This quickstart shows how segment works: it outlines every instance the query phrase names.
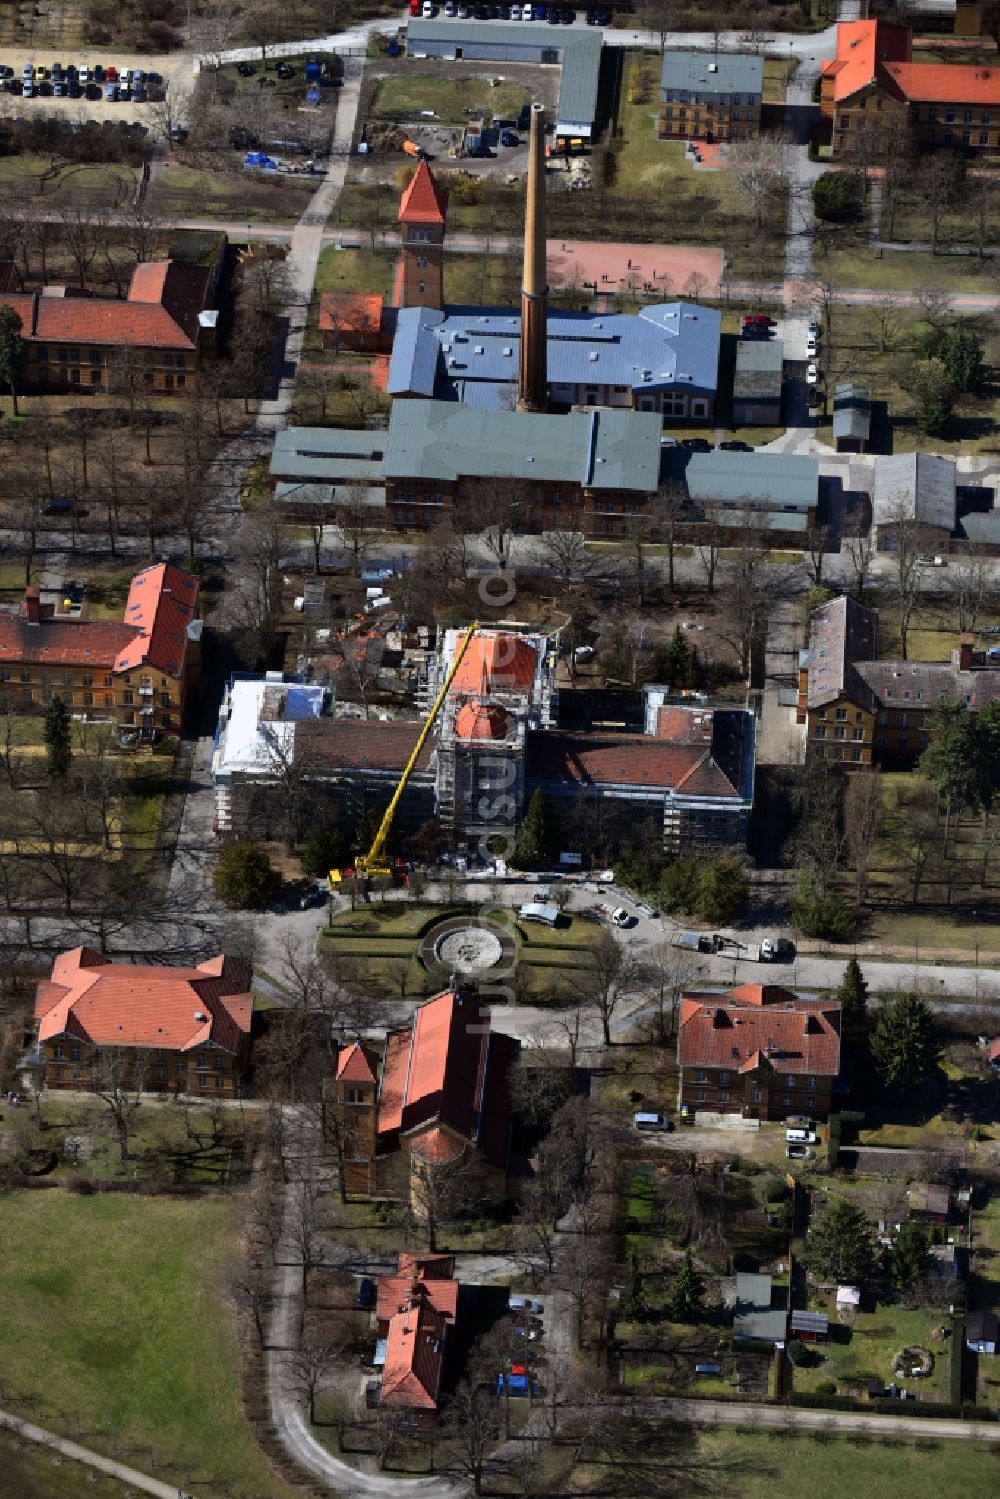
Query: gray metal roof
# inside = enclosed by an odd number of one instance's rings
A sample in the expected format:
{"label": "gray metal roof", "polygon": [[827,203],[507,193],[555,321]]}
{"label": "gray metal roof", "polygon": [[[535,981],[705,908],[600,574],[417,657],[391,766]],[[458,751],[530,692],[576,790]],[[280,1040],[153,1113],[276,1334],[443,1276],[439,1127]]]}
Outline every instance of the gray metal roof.
{"label": "gray metal roof", "polygon": [[764,452],[742,453],[716,450],[710,453],[688,453],[682,450],[669,450],[664,461],[672,475],[685,479],[691,500],[703,505],[716,501],[757,505],[766,502],[775,510],[788,503],[813,508],[818,504],[818,461],[805,455]]}
{"label": "gray metal roof", "polygon": [[960,532],[969,542],[977,543],[1000,544],[1000,510],[995,509],[984,512],[969,512],[961,517],[958,524]]}
{"label": "gray metal roof", "polygon": [[783,372],[783,344],[779,341],[752,339],[739,339],[737,343],[734,383],[734,398],[738,400],[770,398],[780,398]]}
{"label": "gray metal roof", "polygon": [[502,52],[507,51],[512,62],[522,53],[522,59],[538,62],[561,60],[562,68],[556,126],[591,126],[595,117],[603,33],[599,28],[567,28],[537,22],[508,24],[451,19],[429,20],[410,18],[407,24],[407,51],[416,56],[430,44],[439,56],[442,46],[462,49],[463,58],[494,58],[502,61]]}
{"label": "gray metal roof", "polygon": [[377,483],[381,481],[383,456],[388,435],[383,431],[290,427],[276,433],[270,466],[271,480],[301,480],[342,484],[354,481]]}
{"label": "gray metal roof", "polygon": [[[717,389],[721,318],[719,310],[694,303],[676,302],[648,305],[635,314],[550,311],[547,321],[547,364],[549,385],[621,385],[639,393],[678,387],[692,394],[713,397]],[[518,378],[520,312],[513,309],[455,307],[441,311],[424,307],[399,310],[387,385],[389,395],[424,395],[499,410],[507,405],[504,388]]]}
{"label": "gray metal roof", "polygon": [[278,482],[275,486],[274,497],[276,502],[299,510],[320,508],[324,506],[342,505],[348,500],[377,509],[385,506],[385,485],[359,483],[352,481],[349,488],[344,484],[285,482]]}
{"label": "gray metal roof", "polygon": [[829,1325],[829,1318],[828,1314],[810,1311],[793,1310],[791,1314],[791,1329],[793,1334],[797,1331],[811,1332],[825,1335],[828,1331]]}
{"label": "gray metal roof", "polygon": [[865,386],[851,382],[836,384],[835,391],[832,430],[835,439],[867,440],[870,435],[871,414],[870,407],[870,390]]}
{"label": "gray metal roof", "polygon": [[384,469],[386,478],[451,482],[463,476],[563,482],[598,489],[620,489],[651,493],[658,486],[661,422],[659,414],[620,410],[574,412],[564,415],[481,410],[450,402],[413,399],[396,401],[392,407]]}
{"label": "gray metal roof", "polygon": [[956,466],[954,460],[936,455],[921,453],[909,453],[876,458],[873,497],[873,523],[876,527],[891,524],[902,510],[903,515],[922,524],[952,532],[956,523]]}
{"label": "gray metal roof", "polygon": [[758,55],[723,52],[719,53],[670,50],[663,57],[660,83],[661,91],[689,91],[704,94],[762,94],[763,59]]}

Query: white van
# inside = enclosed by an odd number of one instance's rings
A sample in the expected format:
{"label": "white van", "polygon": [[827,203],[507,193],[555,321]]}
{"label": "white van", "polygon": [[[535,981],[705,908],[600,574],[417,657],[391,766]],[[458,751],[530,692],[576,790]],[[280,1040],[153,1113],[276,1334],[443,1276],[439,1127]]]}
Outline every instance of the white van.
{"label": "white van", "polygon": [[817,1136],[814,1131],[804,1128],[796,1127],[786,1129],[786,1142],[791,1143],[803,1143],[812,1144],[817,1142]]}

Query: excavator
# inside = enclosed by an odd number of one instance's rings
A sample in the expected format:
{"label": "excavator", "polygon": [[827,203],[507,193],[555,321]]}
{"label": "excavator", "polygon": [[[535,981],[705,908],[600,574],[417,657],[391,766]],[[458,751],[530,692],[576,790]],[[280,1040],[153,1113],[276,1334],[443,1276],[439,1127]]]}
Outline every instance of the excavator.
{"label": "excavator", "polygon": [[[478,620],[469,626],[460,640],[454,658],[443,683],[429,711],[415,745],[384,814],[376,834],[367,853],[355,860],[355,874],[360,879],[392,878],[392,866],[385,860],[384,849],[397,808],[452,684],[454,678],[479,625]],[[330,870],[329,884],[332,891],[342,883],[342,871]]]}

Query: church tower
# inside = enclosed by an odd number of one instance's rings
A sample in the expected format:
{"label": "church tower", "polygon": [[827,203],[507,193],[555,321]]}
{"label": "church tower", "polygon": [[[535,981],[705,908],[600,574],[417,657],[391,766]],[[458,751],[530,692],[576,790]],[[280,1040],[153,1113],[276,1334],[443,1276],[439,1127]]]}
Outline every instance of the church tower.
{"label": "church tower", "polygon": [[434,178],[426,162],[421,162],[402,196],[398,215],[401,237],[401,249],[396,269],[394,297],[397,308],[424,306],[440,310],[444,308],[443,263],[447,195]]}

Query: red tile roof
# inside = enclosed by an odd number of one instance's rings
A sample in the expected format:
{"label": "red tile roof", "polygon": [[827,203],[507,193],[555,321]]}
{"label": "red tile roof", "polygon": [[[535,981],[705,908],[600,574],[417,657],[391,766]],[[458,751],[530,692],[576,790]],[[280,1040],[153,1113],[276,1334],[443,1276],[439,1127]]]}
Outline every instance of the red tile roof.
{"label": "red tile roof", "polygon": [[345,332],[379,332],[382,320],[383,300],[382,296],[343,292],[326,292],[321,295],[318,320],[319,331],[338,329]]}
{"label": "red tile roof", "polygon": [[453,680],[451,690],[455,695],[527,692],[534,682],[537,663],[536,649],[527,639],[505,632],[477,633],[471,642]]}
{"label": "red tile roof", "polygon": [[410,1138],[410,1154],[432,1165],[441,1165],[457,1160],[466,1148],[465,1142],[446,1129],[442,1129],[439,1125],[432,1125],[428,1128],[413,1132]]}
{"label": "red tile roof", "polygon": [[[415,746],[423,724],[416,721],[363,721],[335,718],[306,719],[296,724],[295,757],[333,770],[363,767],[370,770],[402,771]],[[427,771],[434,746],[430,740],[425,744],[417,763],[416,771]]]}
{"label": "red tile roof", "polygon": [[455,1263],[455,1256],[447,1253],[425,1252],[399,1252],[397,1262],[397,1275],[424,1280],[433,1279],[450,1279],[454,1277]]}
{"label": "red tile roof", "polygon": [[117,964],[86,948],[78,948],[57,955],[50,979],[37,985],[35,1015],[39,1022],[39,1040],[44,1041],[66,1034],[98,1046],[148,1047],[182,1052],[210,1044],[233,1054],[243,1036],[249,1036],[252,1011],[249,966],[237,959],[221,956],[189,969]]}
{"label": "red tile roof", "polygon": [[700,744],[676,743],[637,734],[580,734],[558,731],[530,734],[528,770],[529,777],[580,784],[623,784],[669,788],[695,795],[738,797],[738,790],[715,759],[710,749]]}
{"label": "red tile roof", "polygon": [[511,718],[500,705],[465,703],[455,715],[454,727],[456,736],[464,740],[483,740],[500,741],[505,740],[511,729]]}
{"label": "red tile roof", "polygon": [[22,336],[29,341],[190,350],[198,346],[199,314],[204,310],[211,280],[210,268],[174,261],[143,263],[135,268],[127,300],[83,296],[55,297],[42,294],[7,294],[0,297],[0,303],[13,307],[22,319]]}
{"label": "red tile roof", "polygon": [[[159,565],[133,577],[122,623],[52,615],[49,606],[42,606],[40,619],[32,624],[25,616],[25,604],[18,615],[0,614],[0,663],[93,667],[97,670],[123,672],[146,664],[172,677],[182,676],[188,642],[187,628],[196,613],[198,585],[195,579],[168,565]],[[26,604],[32,592],[37,599],[37,590],[26,590]]]}
{"label": "red tile roof", "polygon": [[338,1056],[336,1075],[338,1081],[343,1081],[374,1084],[377,1077],[378,1058],[374,1051],[356,1042],[352,1045],[341,1050]]}
{"label": "red tile roof", "polygon": [[377,1287],[376,1316],[380,1324],[422,1303],[428,1305],[448,1322],[453,1324],[456,1318],[459,1288],[459,1283],[452,1278],[414,1278],[403,1274],[378,1278]]}
{"label": "red tile roof", "polygon": [[880,65],[889,62],[907,62],[910,57],[910,33],[907,28],[879,20],[841,22],[837,27],[837,57],[823,61],[821,71],[825,76],[835,78],[834,97],[838,102],[879,81],[884,81]]}
{"label": "red tile roof", "polygon": [[194,578],[167,564],[159,564],[136,575],[132,580],[124,614],[125,623],[139,632],[116,660],[115,671],[126,671],[145,664],[174,677],[182,676],[188,640],[187,627],[196,616],[199,585]]}
{"label": "red tile roof", "polygon": [[727,1068],[745,1072],[764,1065],[777,1074],[837,1076],[840,1066],[840,1004],[824,999],[803,999],[775,985],[747,985],[724,994],[697,993],[682,998],[677,1058],[682,1067]]}
{"label": "red tile roof", "polygon": [[991,1042],[987,1049],[987,1058],[990,1063],[1000,1062],[1000,1037]]}
{"label": "red tile roof", "polygon": [[[447,1131],[475,1144],[493,1165],[504,1166],[508,1157],[510,1109],[505,1073],[516,1052],[516,1044],[508,1037],[491,1032],[489,1012],[468,995],[445,992],[417,1008],[409,1026],[388,1034],[378,1106],[377,1128],[379,1135],[420,1130],[429,1124],[447,1125]],[[422,1142],[429,1159],[448,1159],[438,1153],[439,1143],[422,1131],[414,1143]]]}
{"label": "red tile roof", "polygon": [[943,105],[992,106],[1000,105],[1000,66],[985,68],[980,65],[915,63],[886,63],[883,71],[893,82],[898,93],[906,100],[915,103],[939,103]]}
{"label": "red tile roof", "polygon": [[389,1324],[380,1399],[380,1404],[407,1409],[432,1410],[436,1408],[444,1359],[444,1347],[447,1325],[445,1318],[422,1300],[409,1311],[392,1317]]}
{"label": "red tile roof", "polygon": [[401,199],[398,217],[400,223],[425,224],[436,223],[444,225],[447,205],[447,193],[436,180],[425,162],[421,162]]}

